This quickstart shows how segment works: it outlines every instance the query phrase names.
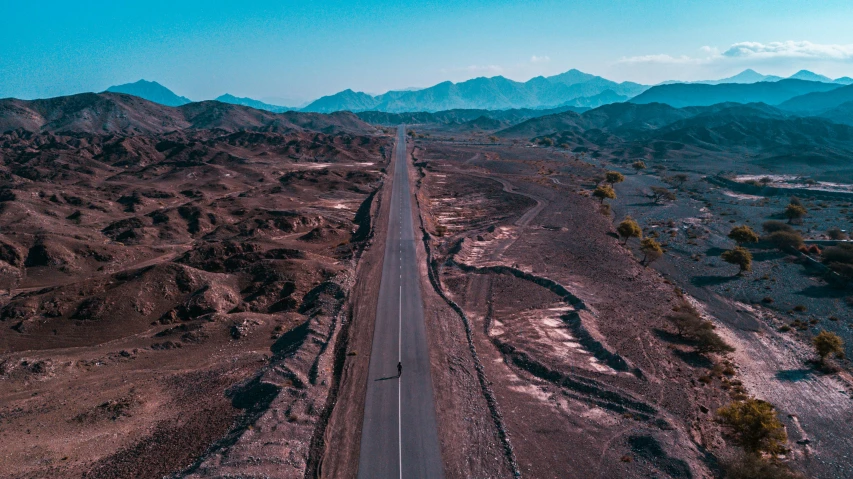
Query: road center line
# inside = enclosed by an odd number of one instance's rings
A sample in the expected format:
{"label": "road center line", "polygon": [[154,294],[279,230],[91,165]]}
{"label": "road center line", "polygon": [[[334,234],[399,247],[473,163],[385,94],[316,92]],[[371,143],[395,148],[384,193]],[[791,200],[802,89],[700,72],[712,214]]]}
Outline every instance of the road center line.
{"label": "road center line", "polygon": [[[401,389],[402,377],[400,373],[398,380],[398,453],[399,475],[400,479],[402,479],[402,445],[401,422]],[[398,321],[398,361],[401,365],[402,335],[402,274],[400,275],[399,296]],[[400,235],[400,268],[402,271],[402,198],[401,196],[400,226],[401,230]],[[402,139],[405,143],[405,138],[403,135]],[[399,163],[400,158],[398,158],[398,167]]]}

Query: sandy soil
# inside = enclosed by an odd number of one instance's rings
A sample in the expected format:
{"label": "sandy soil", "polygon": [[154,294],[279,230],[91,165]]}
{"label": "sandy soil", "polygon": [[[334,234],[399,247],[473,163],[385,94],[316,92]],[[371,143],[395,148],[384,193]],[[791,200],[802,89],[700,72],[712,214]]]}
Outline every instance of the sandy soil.
{"label": "sandy soil", "polygon": [[4,286],[12,290],[0,306],[0,477],[219,477],[236,472],[277,477],[303,477],[312,458],[327,410],[327,396],[335,376],[335,348],[346,317],[346,299],[354,283],[359,257],[371,235],[377,212],[373,193],[381,187],[390,141],[385,137],[313,132],[294,127],[265,132],[205,130],[130,135],[29,133],[18,131],[2,135],[0,146],[5,201],[0,202],[0,244]]}
{"label": "sandy soil", "polygon": [[[588,471],[590,477],[711,476],[716,466],[706,451],[725,446],[710,412],[728,399],[718,382],[707,385],[698,379],[708,373],[706,367],[678,354],[679,349],[660,337],[668,328],[664,317],[678,300],[675,291],[653,270],[639,266],[631,253],[608,236],[612,227],[593,202],[575,192],[596,170],[580,162],[571,165],[572,176],[560,176],[560,183],[547,180],[548,165],[563,158],[543,157],[541,150],[492,150],[480,160],[473,151],[419,142],[424,176],[421,192],[428,207],[423,211],[439,269],[442,290],[461,307],[471,326],[473,342],[494,397],[519,473],[532,477],[563,477],[579,470]],[[450,206],[464,205],[464,213],[455,215]],[[445,235],[435,234],[439,225],[446,225]]]}

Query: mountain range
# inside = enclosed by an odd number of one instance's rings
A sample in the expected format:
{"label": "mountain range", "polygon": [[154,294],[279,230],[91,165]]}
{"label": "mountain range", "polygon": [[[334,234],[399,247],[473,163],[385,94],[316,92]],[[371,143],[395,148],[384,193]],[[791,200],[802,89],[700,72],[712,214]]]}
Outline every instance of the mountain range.
{"label": "mountain range", "polygon": [[163,105],[175,107],[184,105],[192,102],[190,99],[176,94],[169,89],[160,84],[155,81],[147,81],[142,79],[137,82],[113,86],[110,87],[105,91],[113,93],[120,93],[132,95]]}
{"label": "mountain range", "polygon": [[243,130],[275,132],[279,131],[307,129],[328,133],[343,131],[362,133],[372,132],[376,129],[348,112],[339,112],[328,115],[313,113],[296,112],[274,113],[245,106],[212,101],[193,102],[176,107],[170,107],[127,94],[105,92],[101,93],[85,93],[62,97],[34,100],[0,99],[0,133],[19,129],[39,133],[90,133],[97,134],[112,133],[126,135],[162,134],[182,130],[219,130],[230,132]]}
{"label": "mountain range", "polygon": [[[733,159],[744,160],[744,152],[748,152],[749,161],[767,164],[794,162],[806,165],[816,165],[824,172],[829,164],[846,169],[853,152],[853,125],[836,122],[825,116],[801,117],[766,104],[756,103],[749,104],[727,103],[709,106],[677,108],[659,103],[642,104],[627,102],[603,106],[580,114],[570,111],[533,118],[493,133],[498,137],[559,146],[578,153],[606,154],[624,161],[643,157],[711,161],[721,161],[720,165]],[[853,110],[853,101],[844,104],[848,112]]]}
{"label": "mountain range", "polygon": [[740,83],[705,84],[693,83],[679,83],[655,86],[631,99],[631,103],[663,103],[674,107],[697,106],[707,106],[725,102],[748,103],[763,103],[776,105],[802,95],[818,92],[825,92],[843,87],[839,84],[795,79],[786,79],[773,82],[762,82],[746,84]]}
{"label": "mountain range", "polygon": [[226,103],[247,106],[256,109],[270,111],[275,113],[279,113],[296,110],[298,109],[284,106],[280,106],[271,104],[245,97],[237,97],[229,94],[225,94],[216,98],[215,101]]}
{"label": "mountain range", "polygon": [[350,90],[323,97],[309,104],[303,111],[326,112],[346,110],[355,112],[373,110],[395,113],[418,111],[432,112],[454,109],[483,109],[494,110],[518,108],[540,108],[562,106],[595,107],[616,101],[624,101],[646,90],[648,86],[630,82],[619,83],[573,69],[558,75],[547,77],[539,76],[525,82],[518,82],[499,76],[488,78],[482,77],[458,83],[443,82],[428,88],[411,91],[392,91],[376,96]]}
{"label": "mountain range", "polygon": [[[747,69],[736,75],[730,77],[717,80],[710,80],[695,82],[679,82],[682,83],[696,83],[711,84],[734,83],[745,83],[774,82],[786,79],[790,79],[812,81],[845,85],[853,84],[853,78],[847,77],[843,77],[835,79],[806,70],[801,70],[787,78],[773,75],[764,75],[752,69]],[[669,83],[680,83],[678,82],[666,82]]]}
{"label": "mountain range", "polygon": [[[853,87],[836,86],[836,90],[807,93],[782,104],[791,109],[805,101],[820,105],[820,115],[804,115],[763,103],[721,103],[708,106],[676,107],[661,103],[620,102],[588,110],[570,107],[547,110],[522,109],[508,110],[453,110],[433,113],[337,112],[330,114],[299,112],[274,113],[245,106],[213,101],[194,102],[177,107],[164,106],[135,96],[110,92],[81,94],[40,100],[0,99],[0,134],[28,135],[24,132],[67,135],[110,134],[121,136],[147,136],[185,131],[278,133],[309,131],[329,133],[345,132],[359,134],[375,134],[377,124],[389,125],[401,122],[443,123],[460,132],[479,130],[503,137],[538,142],[545,136],[554,144],[576,151],[600,151],[607,148],[614,155],[625,157],[650,155],[663,158],[669,155],[727,154],[744,148],[770,161],[829,162],[843,166],[853,154],[853,101],[847,100]],[[801,80],[785,80],[790,82],[817,83]],[[711,87],[715,85],[689,85]]]}
{"label": "mountain range", "polygon": [[[853,83],[850,76],[834,79],[805,70],[800,71],[787,78],[762,74],[750,69],[728,78],[695,82],[665,82],[654,87],[630,82],[618,83],[573,69],[564,73],[548,77],[537,77],[525,82],[518,82],[499,76],[488,78],[481,77],[459,83],[445,82],[426,88],[391,91],[376,96],[348,89],[316,100],[301,109],[277,105],[249,98],[225,94],[215,98],[218,102],[244,106],[276,113],[291,111],[322,112],[346,111],[359,112],[376,111],[390,113],[425,112],[442,112],[452,110],[543,110],[558,108],[579,109],[593,109],[603,105],[629,101],[637,103],[659,102],[678,107],[710,105],[727,102],[749,103],[760,102],[776,105],[796,113],[816,115],[840,107],[842,103],[853,100],[847,90],[823,98],[822,103],[809,106],[809,102],[821,97],[813,96],[795,101],[796,97],[808,94],[822,94]],[[181,106],[192,102],[188,98],[178,95],[156,82],[142,80],[132,83],[110,87],[106,91],[129,94],[169,106]],[[834,118],[843,117],[847,110],[842,109],[833,113]]]}

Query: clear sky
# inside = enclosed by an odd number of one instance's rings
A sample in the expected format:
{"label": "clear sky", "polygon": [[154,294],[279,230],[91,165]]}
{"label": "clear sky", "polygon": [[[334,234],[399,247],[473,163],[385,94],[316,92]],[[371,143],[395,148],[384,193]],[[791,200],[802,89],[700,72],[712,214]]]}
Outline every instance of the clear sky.
{"label": "clear sky", "polygon": [[35,98],[103,90],[109,86],[144,79],[158,81],[179,94],[199,101],[225,93],[294,104],[348,88],[372,93],[498,74],[520,81],[576,68],[612,79],[654,83],[666,80],[695,80],[724,77],[750,67],[766,74],[790,75],[803,67],[833,77],[853,75],[853,2],[829,0],[645,1],[546,1],[466,0],[441,2],[428,0],[256,1],[39,1],[0,0],[0,97]]}

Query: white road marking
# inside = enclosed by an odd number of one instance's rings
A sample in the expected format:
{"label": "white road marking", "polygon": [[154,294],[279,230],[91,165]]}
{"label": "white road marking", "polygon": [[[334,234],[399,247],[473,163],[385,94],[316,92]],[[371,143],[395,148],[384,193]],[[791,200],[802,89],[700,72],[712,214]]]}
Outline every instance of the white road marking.
{"label": "white road marking", "polygon": [[[399,477],[402,479],[402,445],[401,422],[401,385],[402,379],[401,374],[398,380],[398,447]],[[400,278],[398,320],[398,361],[401,365],[402,331],[402,274],[400,274]],[[402,209],[401,207],[400,216],[400,268],[402,271]]]}

